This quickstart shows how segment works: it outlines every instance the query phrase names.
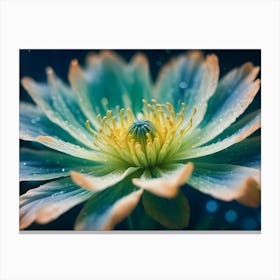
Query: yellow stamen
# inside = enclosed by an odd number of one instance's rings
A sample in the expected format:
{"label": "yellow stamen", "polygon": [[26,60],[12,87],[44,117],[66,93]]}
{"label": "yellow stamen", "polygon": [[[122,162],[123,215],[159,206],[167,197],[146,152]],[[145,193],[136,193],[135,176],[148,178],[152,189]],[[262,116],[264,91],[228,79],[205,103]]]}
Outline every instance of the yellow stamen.
{"label": "yellow stamen", "polygon": [[190,119],[186,124],[184,117],[186,109],[186,104],[182,103],[180,112],[176,113],[174,108],[171,103],[160,104],[153,98],[149,104],[144,98],[142,112],[137,113],[138,120],[130,108],[125,109],[121,108],[115,116],[112,110],[107,110],[106,115],[102,118],[99,114],[97,117],[97,122],[99,126],[96,131],[90,126],[90,122],[86,120],[86,127],[94,136],[93,145],[102,151],[105,159],[116,162],[125,166],[138,166],[144,168],[158,166],[171,160],[173,154],[180,150],[182,140],[192,126],[192,119],[196,112],[195,108]]}

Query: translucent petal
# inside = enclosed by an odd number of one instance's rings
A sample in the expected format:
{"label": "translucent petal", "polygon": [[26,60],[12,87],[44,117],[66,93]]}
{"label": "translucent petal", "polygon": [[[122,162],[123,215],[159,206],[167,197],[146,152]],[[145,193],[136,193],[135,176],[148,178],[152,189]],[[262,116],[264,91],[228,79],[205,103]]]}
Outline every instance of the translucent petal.
{"label": "translucent petal", "polygon": [[[122,59],[114,53],[110,51],[104,51],[97,55],[89,55],[87,60],[88,64],[86,70],[86,75],[88,86],[88,91],[89,97],[93,105],[94,103],[94,108],[97,113],[105,114],[107,107],[111,109],[118,105],[122,107],[126,106],[124,97],[128,97],[130,78],[128,74],[127,64]],[[107,105],[102,104],[102,100],[106,99]]]}
{"label": "translucent petal", "polygon": [[145,178],[133,178],[133,184],[158,196],[166,198],[172,198],[176,197],[179,191],[180,186],[184,184],[190,176],[193,170],[193,166],[192,163],[189,163],[185,165],[180,165],[177,169],[170,172],[163,172],[162,176],[158,178],[153,178],[149,179]]}
{"label": "translucent petal", "polygon": [[194,171],[187,183],[191,186],[202,192],[210,195],[216,198],[227,201],[236,200],[242,200],[243,203],[249,206],[258,206],[260,202],[260,171],[256,169],[241,166],[225,164],[201,163],[195,163]]}
{"label": "translucent petal", "polygon": [[73,156],[81,158],[88,159],[94,161],[102,161],[102,154],[96,151],[87,149],[81,144],[71,137],[68,133],[64,131],[54,124],[49,121],[40,111],[39,107],[26,103],[20,103],[20,137],[22,140],[33,141],[40,143],[50,148]]}
{"label": "translucent petal", "polygon": [[232,71],[223,78],[219,84],[217,89],[213,97],[209,101],[207,112],[201,125],[190,134],[190,138],[194,139],[193,143],[197,146],[201,145],[209,141],[221,133],[235,121],[246,109],[250,105],[260,88],[260,80],[254,80],[259,70],[259,68],[247,63],[240,68]]}
{"label": "translucent petal", "polygon": [[20,229],[24,229],[30,225],[35,221],[38,223],[43,224],[47,223],[55,219],[68,210],[78,204],[86,200],[91,196],[92,196],[92,192],[85,190],[74,185],[70,178],[65,178],[50,182],[39,187],[28,191],[24,194],[20,196]]}
{"label": "translucent petal", "polygon": [[57,139],[53,137],[47,136],[37,136],[36,141],[50,148],[70,155],[76,157],[90,160],[99,162],[100,161],[104,161],[101,153],[92,150],[88,150],[77,145]]}
{"label": "translucent petal", "polygon": [[215,142],[201,147],[194,147],[196,148],[189,147],[189,144],[186,138],[185,147],[183,145],[180,150],[180,152],[176,155],[174,155],[174,160],[180,160],[201,157],[215,153],[225,149],[237,143],[242,141],[258,129],[259,129],[261,125],[260,114],[259,110],[248,115],[242,119],[237,122],[228,129],[226,134]]}
{"label": "translucent petal", "polygon": [[148,98],[151,94],[151,84],[148,63],[145,57],[141,55],[136,55],[132,60],[130,64],[128,64],[115,54],[108,51],[104,51],[99,54],[93,54],[89,55],[87,68],[83,71],[79,66],[77,61],[73,61],[70,67],[69,78],[72,87],[77,94],[78,101],[84,113],[94,125],[98,126],[95,121],[97,114],[105,115],[107,109],[112,109],[124,107],[131,107],[135,112],[141,108],[143,98]]}
{"label": "translucent petal", "polygon": [[109,230],[114,228],[114,226],[130,214],[136,206],[142,194],[142,190],[137,190],[137,188],[132,186],[131,179],[127,177],[127,178],[119,182],[113,186],[102,191],[95,193],[93,197],[89,200],[81,211],[76,221],[75,226],[75,230]]}
{"label": "translucent petal", "polygon": [[80,172],[72,171],[71,174],[72,180],[78,185],[82,187],[91,191],[100,191],[112,186],[113,186],[124,179],[124,178],[138,170],[140,168],[138,168],[131,167],[126,170],[123,170],[117,171],[117,169],[110,173],[106,175],[102,176],[94,176],[78,173]]}
{"label": "translucent petal", "polygon": [[260,169],[261,159],[261,139],[260,135],[255,137],[249,138],[231,146],[226,149],[219,152],[202,157],[193,159],[188,159],[194,163],[197,162],[220,163],[225,163],[243,166],[252,167],[250,168]]}
{"label": "translucent petal", "polygon": [[135,114],[141,112],[143,103],[142,100],[144,99],[148,100],[152,99],[152,90],[151,79],[149,70],[149,66],[147,58],[141,54],[136,54],[132,59],[129,65],[128,71],[131,78],[131,87],[129,92],[129,97],[131,101],[132,109]]}
{"label": "translucent petal", "polygon": [[94,162],[74,157],[54,151],[50,150],[35,150],[27,148],[21,148],[20,153],[20,181],[32,181],[47,180],[56,178],[69,176],[69,171],[74,170],[77,172],[93,172],[93,170],[97,170],[104,169],[104,166],[97,166]]}
{"label": "translucent petal", "polygon": [[72,92],[70,88],[63,84],[63,82],[56,78],[52,70],[48,69],[48,84],[43,84],[37,83],[30,78],[22,78],[22,84],[23,86],[35,102],[46,115],[49,119],[52,122],[59,126],[64,130],[68,132],[71,136],[88,147],[92,146],[91,140],[92,136],[86,128],[85,121],[86,123],[86,117],[84,117],[80,111]]}
{"label": "translucent petal", "polygon": [[214,55],[208,55],[205,60],[201,52],[195,51],[175,59],[162,68],[155,89],[155,94],[160,103],[172,102],[177,110],[182,102],[187,103],[187,108],[185,118],[187,122],[191,116],[195,108],[198,109],[196,114],[193,119],[193,128],[197,126],[201,121],[206,111],[207,103],[208,100],[213,94],[217,85],[219,73],[218,58]]}
{"label": "translucent petal", "polygon": [[79,143],[73,138],[65,131],[55,124],[50,121],[43,113],[38,106],[35,106],[29,103],[21,102],[20,105],[20,139],[28,141],[36,141],[36,138],[41,135],[46,135],[54,137],[58,137],[65,141],[69,141],[75,144]]}

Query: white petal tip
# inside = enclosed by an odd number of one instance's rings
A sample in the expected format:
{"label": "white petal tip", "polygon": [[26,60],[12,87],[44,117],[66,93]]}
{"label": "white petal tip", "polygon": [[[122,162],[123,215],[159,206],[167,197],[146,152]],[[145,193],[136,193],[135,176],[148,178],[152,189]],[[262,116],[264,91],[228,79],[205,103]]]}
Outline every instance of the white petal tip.
{"label": "white petal tip", "polygon": [[250,207],[255,207],[255,208],[260,206],[261,200],[260,184],[254,179],[254,178],[250,177],[246,179],[243,185],[240,189],[240,191],[236,200],[242,204],[243,204]]}
{"label": "white petal tip", "polygon": [[75,171],[71,171],[70,174],[71,177],[74,183],[82,187],[91,191],[93,190],[93,187],[84,175],[80,173]]}
{"label": "white petal tip", "polygon": [[119,200],[113,207],[111,211],[110,217],[104,226],[103,226],[102,230],[110,230],[114,228],[116,224],[120,222],[129,215],[134,209],[138,203],[142,195],[143,191],[144,190],[139,190],[135,192],[134,192],[127,196]]}
{"label": "white petal tip", "polygon": [[30,87],[34,82],[34,80],[28,77],[25,77],[21,79],[21,83],[25,90],[28,90]]}
{"label": "white petal tip", "polygon": [[194,166],[193,168],[193,163],[189,163],[185,165],[180,169],[169,176],[165,176],[160,178],[146,179],[136,178],[132,179],[133,184],[158,196],[168,198],[173,198],[177,196],[179,189],[179,187],[183,185],[185,183],[192,173]]}
{"label": "white petal tip", "polygon": [[44,142],[55,143],[55,139],[53,137],[47,136],[39,136],[35,139],[40,142]]}

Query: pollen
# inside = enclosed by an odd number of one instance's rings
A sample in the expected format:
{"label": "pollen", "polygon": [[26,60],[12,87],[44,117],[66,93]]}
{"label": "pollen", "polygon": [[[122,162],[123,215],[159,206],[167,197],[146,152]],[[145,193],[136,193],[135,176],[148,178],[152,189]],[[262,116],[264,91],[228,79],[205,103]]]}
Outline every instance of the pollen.
{"label": "pollen", "polygon": [[93,144],[94,148],[102,153],[103,159],[124,167],[130,167],[132,166],[144,168],[151,168],[170,163],[175,154],[179,152],[183,139],[192,126],[192,119],[196,111],[195,109],[190,120],[185,121],[186,104],[182,102],[180,111],[176,113],[171,103],[162,104],[158,104],[156,100],[152,99],[150,103],[144,99],[143,102],[142,112],[139,112],[136,117],[130,108],[118,110],[116,113],[111,110],[107,111],[105,116],[98,115],[97,119],[98,123],[98,128],[92,128],[89,121],[86,121],[86,126],[93,135]]}

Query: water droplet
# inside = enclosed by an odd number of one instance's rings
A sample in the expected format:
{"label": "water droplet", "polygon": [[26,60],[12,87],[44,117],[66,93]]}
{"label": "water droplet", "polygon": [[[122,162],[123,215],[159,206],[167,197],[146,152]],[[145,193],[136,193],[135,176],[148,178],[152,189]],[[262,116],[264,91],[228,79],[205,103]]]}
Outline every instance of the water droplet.
{"label": "water droplet", "polygon": [[62,168],[61,171],[64,172],[65,172],[65,168]]}
{"label": "water droplet", "polygon": [[237,217],[237,213],[233,210],[228,210],[225,214],[225,220],[229,223],[234,223],[236,221]]}
{"label": "water droplet", "polygon": [[23,162],[23,165],[26,166],[26,162]]}
{"label": "water droplet", "polygon": [[187,84],[185,81],[181,81],[179,84],[179,87],[182,89],[186,89],[188,85]]}

